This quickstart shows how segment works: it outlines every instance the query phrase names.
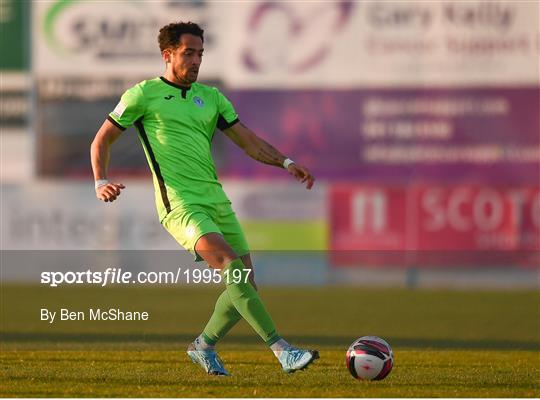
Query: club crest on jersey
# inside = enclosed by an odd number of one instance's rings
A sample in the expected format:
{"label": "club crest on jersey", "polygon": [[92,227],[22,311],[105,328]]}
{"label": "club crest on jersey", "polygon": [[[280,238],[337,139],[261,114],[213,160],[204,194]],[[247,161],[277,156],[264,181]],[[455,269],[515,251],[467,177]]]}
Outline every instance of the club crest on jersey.
{"label": "club crest on jersey", "polygon": [[199,96],[195,96],[193,99],[193,101],[197,106],[202,108],[204,106],[204,102]]}

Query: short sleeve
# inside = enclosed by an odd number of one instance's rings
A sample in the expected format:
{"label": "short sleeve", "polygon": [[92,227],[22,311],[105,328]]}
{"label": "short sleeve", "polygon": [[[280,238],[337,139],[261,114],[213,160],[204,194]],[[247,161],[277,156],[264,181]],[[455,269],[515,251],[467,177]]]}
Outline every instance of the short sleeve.
{"label": "short sleeve", "polygon": [[217,127],[221,130],[227,129],[236,124],[239,120],[238,116],[232,104],[219,90],[215,89],[217,93],[217,97],[218,115]]}
{"label": "short sleeve", "polygon": [[122,96],[119,102],[113,111],[109,115],[107,119],[119,128],[125,130],[141,117],[144,115],[144,100],[142,91],[139,85],[135,85],[126,91]]}

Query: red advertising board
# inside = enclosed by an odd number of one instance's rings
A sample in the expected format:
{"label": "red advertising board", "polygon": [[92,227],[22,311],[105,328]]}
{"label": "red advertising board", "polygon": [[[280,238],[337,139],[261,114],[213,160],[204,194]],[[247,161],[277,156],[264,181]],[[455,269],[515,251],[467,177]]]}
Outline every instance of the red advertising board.
{"label": "red advertising board", "polygon": [[406,202],[406,191],[402,188],[386,188],[363,186],[359,186],[352,189],[348,186],[335,186],[332,191],[332,216],[331,220],[333,244],[344,250],[400,250],[407,247],[405,231],[406,225],[406,217],[403,206]]}
{"label": "red advertising board", "polygon": [[539,266],[540,257],[540,187],[499,187],[475,185],[458,185],[450,186],[420,185],[407,187],[351,185],[336,185],[330,191],[332,261],[334,265],[355,265],[359,263],[381,265],[484,265],[500,266],[516,265]]}

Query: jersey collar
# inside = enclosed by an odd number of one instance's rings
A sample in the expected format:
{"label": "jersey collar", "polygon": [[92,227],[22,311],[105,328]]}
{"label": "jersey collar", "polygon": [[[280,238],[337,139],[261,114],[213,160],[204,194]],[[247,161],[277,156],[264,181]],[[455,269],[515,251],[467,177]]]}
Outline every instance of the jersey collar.
{"label": "jersey collar", "polygon": [[192,86],[185,86],[179,85],[166,79],[165,77],[161,76],[160,75],[160,79],[165,83],[176,88],[181,90],[183,99],[184,98],[186,98],[187,91],[189,91],[190,90]]}

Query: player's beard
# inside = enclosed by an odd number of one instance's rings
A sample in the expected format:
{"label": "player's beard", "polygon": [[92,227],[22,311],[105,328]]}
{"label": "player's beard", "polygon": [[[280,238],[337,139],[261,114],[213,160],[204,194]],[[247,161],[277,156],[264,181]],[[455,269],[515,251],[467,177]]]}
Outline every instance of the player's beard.
{"label": "player's beard", "polygon": [[193,83],[197,81],[198,75],[198,69],[197,71],[189,70],[187,76],[189,77],[188,80],[191,83]]}
{"label": "player's beard", "polygon": [[173,69],[173,73],[176,79],[179,84],[184,85],[190,85],[196,81],[198,76],[198,71],[189,70],[189,68],[186,73],[182,73]]}

